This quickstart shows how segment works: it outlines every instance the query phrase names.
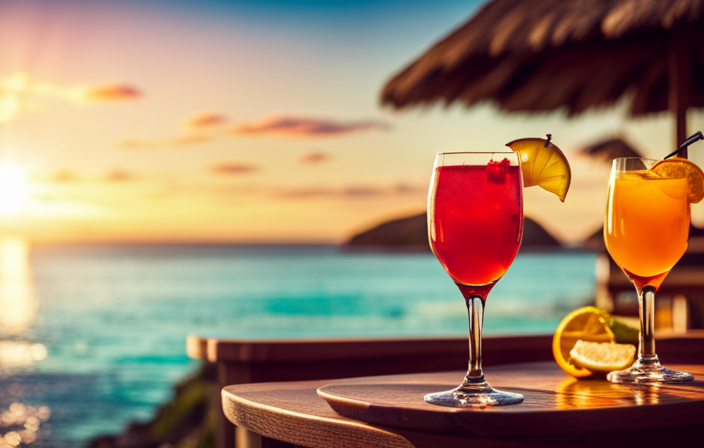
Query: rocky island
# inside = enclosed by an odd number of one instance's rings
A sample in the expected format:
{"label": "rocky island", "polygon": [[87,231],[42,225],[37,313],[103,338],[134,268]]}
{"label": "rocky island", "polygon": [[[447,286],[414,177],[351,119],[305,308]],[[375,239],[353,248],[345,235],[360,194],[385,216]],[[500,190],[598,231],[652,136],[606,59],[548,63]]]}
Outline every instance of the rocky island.
{"label": "rocky island", "polygon": [[[354,250],[391,250],[414,251],[430,251],[428,239],[427,214],[423,213],[417,215],[388,221],[355,235],[343,244],[344,248]],[[556,239],[539,224],[530,218],[525,217],[524,224],[523,240],[521,250],[526,251],[558,250],[563,248],[560,242]]]}

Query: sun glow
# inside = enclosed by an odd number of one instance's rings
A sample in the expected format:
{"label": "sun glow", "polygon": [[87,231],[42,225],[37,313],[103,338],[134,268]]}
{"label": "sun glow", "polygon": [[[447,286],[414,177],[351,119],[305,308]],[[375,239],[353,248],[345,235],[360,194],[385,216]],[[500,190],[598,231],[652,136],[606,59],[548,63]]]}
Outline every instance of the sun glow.
{"label": "sun glow", "polygon": [[5,163],[0,166],[0,214],[10,214],[18,211],[26,204],[28,197],[28,187],[25,173],[20,169],[14,165]]}

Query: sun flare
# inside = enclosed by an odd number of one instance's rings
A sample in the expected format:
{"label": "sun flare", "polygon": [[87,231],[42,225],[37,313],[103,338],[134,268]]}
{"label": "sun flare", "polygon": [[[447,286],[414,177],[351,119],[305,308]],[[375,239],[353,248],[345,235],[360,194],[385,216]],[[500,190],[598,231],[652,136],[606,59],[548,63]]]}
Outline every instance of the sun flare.
{"label": "sun flare", "polygon": [[5,163],[0,166],[0,214],[10,214],[19,211],[26,203],[28,199],[28,192],[27,179],[25,174],[21,169],[14,165]]}

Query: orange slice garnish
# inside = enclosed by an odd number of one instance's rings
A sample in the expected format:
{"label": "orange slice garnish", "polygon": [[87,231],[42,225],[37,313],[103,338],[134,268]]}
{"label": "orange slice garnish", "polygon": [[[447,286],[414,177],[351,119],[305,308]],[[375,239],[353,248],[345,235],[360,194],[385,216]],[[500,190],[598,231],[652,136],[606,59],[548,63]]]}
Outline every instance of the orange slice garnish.
{"label": "orange slice garnish", "polygon": [[689,200],[691,203],[697,203],[704,199],[704,172],[701,168],[689,160],[683,158],[676,157],[662,160],[655,163],[649,170],[654,173],[663,178],[687,178]]}

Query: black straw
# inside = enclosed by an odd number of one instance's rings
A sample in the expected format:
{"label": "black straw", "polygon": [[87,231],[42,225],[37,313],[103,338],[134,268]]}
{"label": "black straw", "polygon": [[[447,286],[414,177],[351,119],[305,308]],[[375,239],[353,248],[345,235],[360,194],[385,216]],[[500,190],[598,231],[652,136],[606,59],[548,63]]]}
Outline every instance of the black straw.
{"label": "black straw", "polygon": [[668,155],[663,158],[667,159],[676,155],[683,149],[700,140],[704,140],[704,136],[701,130],[699,130],[691,136],[685,140],[685,142],[675,151]]}
{"label": "black straw", "polygon": [[548,148],[550,144],[550,142],[552,135],[550,134],[546,134],[547,138],[547,139],[544,145],[545,148]]}

